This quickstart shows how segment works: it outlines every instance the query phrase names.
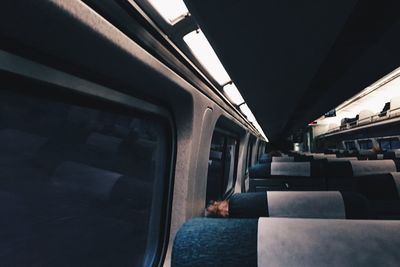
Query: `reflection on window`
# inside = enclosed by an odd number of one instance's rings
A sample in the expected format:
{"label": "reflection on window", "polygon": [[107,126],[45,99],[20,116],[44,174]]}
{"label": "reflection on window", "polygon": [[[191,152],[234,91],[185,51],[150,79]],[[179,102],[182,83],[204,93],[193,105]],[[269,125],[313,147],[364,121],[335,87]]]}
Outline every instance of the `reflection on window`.
{"label": "reflection on window", "polygon": [[252,141],[249,141],[247,149],[246,164],[246,173],[248,173],[249,169],[251,166],[252,155],[253,143]]}
{"label": "reflection on window", "polygon": [[148,266],[149,262],[145,263],[145,255],[155,255],[158,243],[162,221],[162,203],[169,143],[167,125],[159,118],[131,112],[117,113],[41,98],[32,97],[8,91],[0,90],[0,190],[2,226],[0,230],[2,252],[0,256],[1,266]]}
{"label": "reflection on window", "polygon": [[360,149],[365,150],[373,149],[371,148],[373,147],[372,140],[361,140],[363,141],[358,141],[358,143],[360,147]]}
{"label": "reflection on window", "polygon": [[383,150],[389,150],[400,149],[400,143],[399,139],[395,138],[388,138],[386,139],[382,139],[378,140],[380,145],[380,148]]}
{"label": "reflection on window", "polygon": [[356,149],[354,141],[348,141],[346,142],[345,143],[346,149],[349,150],[354,150]]}
{"label": "reflection on window", "polygon": [[236,138],[230,136],[217,131],[215,131],[212,138],[211,148],[210,152],[207,185],[207,195],[206,200],[207,204],[211,200],[223,199],[226,196],[232,192],[236,179],[237,154],[238,142]]}

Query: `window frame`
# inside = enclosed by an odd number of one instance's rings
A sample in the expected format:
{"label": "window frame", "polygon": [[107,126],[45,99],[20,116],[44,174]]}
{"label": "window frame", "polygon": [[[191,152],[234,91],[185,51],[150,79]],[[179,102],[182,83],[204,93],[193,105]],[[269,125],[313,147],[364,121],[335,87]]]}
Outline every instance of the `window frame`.
{"label": "window frame", "polygon": [[[0,68],[0,74],[11,75],[43,84],[51,87],[50,96],[46,94],[46,89],[37,89],[33,92],[23,92],[24,95],[31,94],[36,97],[54,100],[60,94],[79,99],[81,97],[101,105],[117,107],[116,114],[123,110],[122,114],[129,116],[129,111],[137,112],[144,115],[156,116],[165,121],[168,133],[166,148],[166,157],[164,179],[164,186],[161,190],[163,194],[161,202],[160,227],[160,233],[157,241],[157,245],[152,256],[144,259],[143,266],[149,266],[151,260],[151,266],[163,266],[164,261],[168,247],[170,231],[172,210],[172,203],[176,154],[177,139],[176,128],[172,113],[166,108],[160,105],[136,97],[130,94],[124,93],[74,75],[21,57],[0,49]],[[92,102],[83,104],[79,102],[70,102],[70,104],[86,107],[91,107]],[[98,109],[107,111],[109,109],[101,106]]]}

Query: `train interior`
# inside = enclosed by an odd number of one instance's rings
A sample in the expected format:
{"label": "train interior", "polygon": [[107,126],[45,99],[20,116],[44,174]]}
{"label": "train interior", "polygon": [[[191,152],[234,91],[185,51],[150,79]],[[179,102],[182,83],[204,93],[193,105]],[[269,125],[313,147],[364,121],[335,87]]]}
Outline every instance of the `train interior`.
{"label": "train interior", "polygon": [[400,266],[400,221],[400,21],[398,1],[318,1],[138,0],[45,0],[35,1],[3,0],[0,9],[0,212],[0,266],[78,266],[260,266]]}

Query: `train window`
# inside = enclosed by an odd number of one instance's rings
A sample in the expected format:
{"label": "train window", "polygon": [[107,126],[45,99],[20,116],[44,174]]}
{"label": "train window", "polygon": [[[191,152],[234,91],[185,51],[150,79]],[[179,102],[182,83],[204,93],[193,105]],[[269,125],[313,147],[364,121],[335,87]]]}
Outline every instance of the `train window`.
{"label": "train window", "polygon": [[262,142],[260,142],[258,143],[257,152],[257,161],[259,160],[261,155],[264,153],[263,150],[263,146]]}
{"label": "train window", "polygon": [[230,135],[221,130],[216,129],[213,134],[210,151],[207,184],[207,191],[206,204],[211,200],[223,199],[227,197],[232,193],[236,179],[237,159],[238,145],[239,143],[237,138]]}
{"label": "train window", "polygon": [[[164,233],[166,207],[165,200],[170,161],[171,141],[170,124],[161,116],[147,114],[80,95],[62,94],[35,96],[20,91],[20,84],[0,90],[0,190],[2,226],[0,230],[2,251],[0,261],[3,266],[151,266],[159,253]],[[61,92],[58,88],[36,83],[31,85],[38,92],[39,86],[48,87],[54,91]]]}
{"label": "train window", "polygon": [[379,139],[378,141],[381,149],[383,150],[387,150],[400,149],[400,143],[399,139],[395,138],[387,138],[383,139]]}
{"label": "train window", "polygon": [[249,169],[251,166],[252,157],[253,141],[251,140],[249,140],[247,149],[246,164],[246,173],[248,173]]}
{"label": "train window", "polygon": [[346,141],[345,144],[346,149],[349,150],[354,150],[356,149],[354,141]]}
{"label": "train window", "polygon": [[362,140],[358,141],[358,142],[360,149],[365,150],[367,150],[372,149],[373,145],[372,140]]}

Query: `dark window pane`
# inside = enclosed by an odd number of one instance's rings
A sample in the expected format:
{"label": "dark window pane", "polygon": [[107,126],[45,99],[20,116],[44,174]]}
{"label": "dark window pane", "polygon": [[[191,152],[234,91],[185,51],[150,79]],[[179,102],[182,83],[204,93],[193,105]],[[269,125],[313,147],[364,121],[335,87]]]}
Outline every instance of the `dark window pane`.
{"label": "dark window pane", "polygon": [[391,145],[390,140],[385,139],[381,139],[380,141],[379,139],[380,147],[383,150],[389,150],[391,149]]}
{"label": "dark window pane", "polygon": [[347,141],[349,142],[345,142],[346,148],[346,149],[350,150],[354,150],[356,149],[355,144],[353,141]]}
{"label": "dark window pane", "polygon": [[391,149],[400,149],[400,141],[397,139],[392,139],[391,142]]}
{"label": "dark window pane", "polygon": [[252,154],[253,142],[249,141],[247,149],[246,166],[246,173],[248,173],[248,171],[251,166]]}
{"label": "dark window pane", "polygon": [[227,137],[226,151],[225,156],[225,171],[224,180],[225,188],[224,193],[228,193],[234,186],[235,179],[236,173],[236,168],[235,164],[236,156],[237,141],[233,138]]}
{"label": "dark window pane", "polygon": [[221,198],[222,196],[223,179],[224,169],[223,152],[224,154],[225,136],[218,132],[214,132],[212,139],[210,152],[208,172],[207,183],[207,195],[206,200],[207,204],[210,200],[216,200]]}
{"label": "dark window pane", "polygon": [[207,189],[206,204],[211,200],[216,200],[223,199],[225,194],[229,193],[233,189],[236,178],[236,169],[238,141],[234,138],[222,133],[216,130],[213,134],[210,152],[208,172],[207,183]]}
{"label": "dark window pane", "polygon": [[360,148],[361,149],[365,150],[372,149],[372,140],[361,140],[363,141],[358,141]]}
{"label": "dark window pane", "polygon": [[0,94],[0,194],[1,201],[0,212],[2,219],[0,231],[1,239],[0,244],[1,250],[0,261],[2,266],[137,266],[146,265],[144,257],[155,252],[160,235],[163,192],[168,155],[169,139],[168,127],[163,120],[131,111],[124,113],[118,113],[59,102],[42,98],[37,98],[2,90]]}

